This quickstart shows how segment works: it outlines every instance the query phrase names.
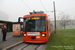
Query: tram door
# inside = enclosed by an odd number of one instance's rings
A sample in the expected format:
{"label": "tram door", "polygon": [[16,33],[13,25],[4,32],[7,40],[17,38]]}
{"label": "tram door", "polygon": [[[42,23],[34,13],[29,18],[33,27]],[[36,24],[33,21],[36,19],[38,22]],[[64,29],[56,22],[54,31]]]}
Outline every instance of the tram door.
{"label": "tram door", "polygon": [[13,36],[21,36],[21,30],[20,32],[21,28],[20,24],[13,24]]}

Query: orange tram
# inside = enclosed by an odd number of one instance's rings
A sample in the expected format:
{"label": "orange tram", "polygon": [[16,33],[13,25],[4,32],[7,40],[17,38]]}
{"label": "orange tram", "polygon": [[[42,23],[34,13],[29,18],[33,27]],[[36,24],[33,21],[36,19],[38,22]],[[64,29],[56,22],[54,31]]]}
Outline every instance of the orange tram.
{"label": "orange tram", "polygon": [[[30,12],[30,14],[28,15],[24,15],[23,18],[23,40],[24,42],[33,43],[47,43],[48,40],[52,33],[53,29],[53,25],[52,25],[50,20],[48,20],[48,18],[46,14],[42,11],[38,12]],[[20,23],[20,18],[21,18],[23,17],[19,17],[19,21]]]}

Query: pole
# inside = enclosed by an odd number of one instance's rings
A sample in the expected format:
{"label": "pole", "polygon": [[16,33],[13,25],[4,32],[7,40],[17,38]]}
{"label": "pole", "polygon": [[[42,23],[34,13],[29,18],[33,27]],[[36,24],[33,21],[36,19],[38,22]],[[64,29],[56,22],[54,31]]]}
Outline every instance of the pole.
{"label": "pole", "polygon": [[54,11],[54,18],[55,28],[54,33],[56,33],[56,16],[55,5],[55,1],[53,1]]}

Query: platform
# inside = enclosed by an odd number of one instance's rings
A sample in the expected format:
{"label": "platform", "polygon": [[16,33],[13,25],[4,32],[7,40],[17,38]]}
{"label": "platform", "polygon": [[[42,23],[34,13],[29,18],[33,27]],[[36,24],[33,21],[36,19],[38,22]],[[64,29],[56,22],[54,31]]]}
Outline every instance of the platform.
{"label": "platform", "polygon": [[8,46],[12,45],[21,41],[23,41],[22,36],[18,37],[14,37],[13,34],[13,32],[8,32],[6,38],[7,41],[4,41],[0,42],[0,50]]}

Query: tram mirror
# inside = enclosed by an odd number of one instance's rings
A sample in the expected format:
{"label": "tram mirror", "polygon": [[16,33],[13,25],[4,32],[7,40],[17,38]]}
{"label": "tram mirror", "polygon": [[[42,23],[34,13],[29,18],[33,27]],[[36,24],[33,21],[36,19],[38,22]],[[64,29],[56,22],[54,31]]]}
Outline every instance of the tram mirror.
{"label": "tram mirror", "polygon": [[21,18],[22,20],[23,18],[23,17],[19,17],[18,20],[19,23]]}

